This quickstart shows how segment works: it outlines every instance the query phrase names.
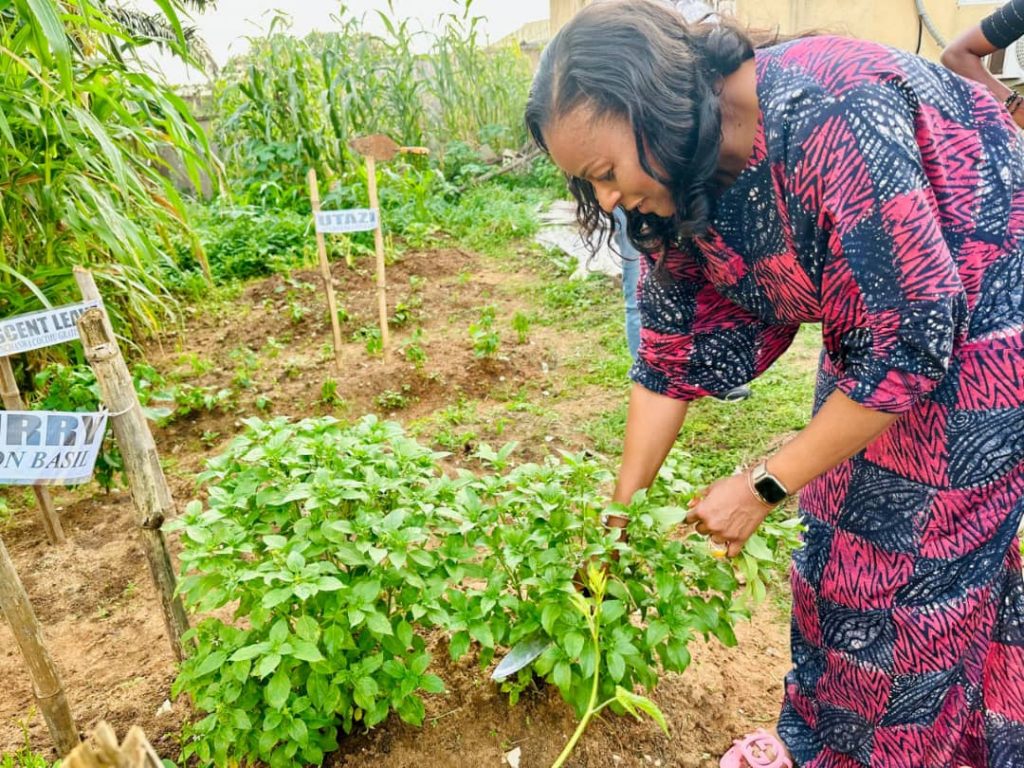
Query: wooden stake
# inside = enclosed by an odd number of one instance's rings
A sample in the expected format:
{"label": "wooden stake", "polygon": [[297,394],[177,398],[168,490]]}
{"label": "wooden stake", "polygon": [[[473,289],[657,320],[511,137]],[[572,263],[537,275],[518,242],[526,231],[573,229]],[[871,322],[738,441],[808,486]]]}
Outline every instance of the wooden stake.
{"label": "wooden stake", "polygon": [[375,158],[368,153],[365,158],[370,206],[378,211],[377,218],[377,226],[374,234],[377,269],[377,292],[382,345],[386,356],[389,351],[389,337],[384,248],[376,180],[375,169]]}
{"label": "wooden stake", "polygon": [[[64,545],[66,540],[60,520],[56,512],[48,489],[44,485],[34,484],[33,488],[39,507],[41,520],[49,542],[54,545]],[[24,403],[21,399],[10,358],[5,356],[0,356],[0,395],[5,409],[17,411],[26,409]]]}
{"label": "wooden stake", "polygon": [[33,681],[33,694],[48,726],[58,754],[63,757],[76,747],[80,740],[59,674],[47,650],[38,621],[6,547],[0,537],[0,606],[20,648]]}
{"label": "wooden stake", "polygon": [[[342,339],[330,266],[328,261],[324,235],[317,229],[316,234],[317,248],[322,278],[324,282],[329,314],[331,319],[336,365],[340,374],[342,371]],[[310,168],[308,172],[308,182],[314,219],[321,209],[317,178],[315,169]]]}
{"label": "wooden stake", "polygon": [[[175,594],[176,582],[170,555],[161,529],[166,516],[174,512],[174,504],[159,459],[154,441],[138,400],[132,378],[118,345],[106,311],[101,307],[88,310],[78,319],[78,327],[86,358],[93,369],[105,403],[112,413],[110,419],[117,443],[122,454],[134,504],[138,513],[143,546],[152,576],[161,600],[166,628],[175,656],[180,660],[186,656],[186,646],[182,637],[189,627],[188,618],[180,598]],[[101,300],[90,271],[76,267],[73,274],[85,300]]]}

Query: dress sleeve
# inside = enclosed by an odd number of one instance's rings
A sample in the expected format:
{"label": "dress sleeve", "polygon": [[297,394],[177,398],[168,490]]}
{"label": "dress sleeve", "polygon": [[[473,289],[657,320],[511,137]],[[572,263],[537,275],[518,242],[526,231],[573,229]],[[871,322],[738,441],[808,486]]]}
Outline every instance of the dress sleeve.
{"label": "dress sleeve", "polygon": [[630,373],[632,379],[650,391],[684,401],[720,394],[747,383],[765,371],[789,346],[799,326],[766,324],[716,291],[704,275],[691,252],[673,251],[664,256],[665,263],[657,267],[651,257],[645,256],[642,265],[644,271],[638,292],[638,301],[642,320],[641,343],[636,361]]}
{"label": "dress sleeve", "polygon": [[984,37],[997,49],[1007,48],[1024,35],[1024,0],[1013,0],[982,20],[980,25]]}
{"label": "dress sleeve", "polygon": [[[971,136],[968,128],[956,136],[940,114],[916,103],[915,97],[896,82],[858,84],[829,106],[802,144],[802,155],[793,175],[794,198],[807,210],[816,211],[829,244],[822,277],[822,322],[825,347],[840,373],[837,388],[864,406],[890,413],[903,413],[934,389],[946,373],[956,337],[965,332],[968,316],[966,294],[942,229],[940,215],[959,214],[959,220],[947,222],[951,228],[969,227],[972,215]],[[954,163],[944,164],[941,159],[951,145],[964,155]],[[945,207],[940,211],[936,189],[943,195]]]}

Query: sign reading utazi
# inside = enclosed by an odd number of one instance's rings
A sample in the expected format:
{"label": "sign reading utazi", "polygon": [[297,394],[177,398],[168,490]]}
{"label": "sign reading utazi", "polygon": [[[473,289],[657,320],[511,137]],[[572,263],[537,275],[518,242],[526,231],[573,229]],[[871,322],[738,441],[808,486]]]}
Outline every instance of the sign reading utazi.
{"label": "sign reading utazi", "polygon": [[378,225],[378,212],[376,208],[330,211],[320,211],[315,214],[315,221],[316,231],[322,233],[343,233],[375,230]]}
{"label": "sign reading utazi", "polygon": [[0,484],[13,485],[40,484],[77,484],[90,481],[103,439],[109,412],[85,413],[35,411],[0,411]]}
{"label": "sign reading utazi", "polygon": [[0,321],[0,356],[7,356],[42,348],[78,339],[77,319],[89,309],[100,305],[99,301],[89,301],[6,318]]}

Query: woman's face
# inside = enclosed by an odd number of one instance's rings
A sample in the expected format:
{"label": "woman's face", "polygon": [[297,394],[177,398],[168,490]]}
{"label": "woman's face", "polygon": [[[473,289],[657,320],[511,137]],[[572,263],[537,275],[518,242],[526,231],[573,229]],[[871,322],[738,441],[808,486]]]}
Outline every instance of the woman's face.
{"label": "woman's face", "polygon": [[592,184],[599,204],[604,211],[611,213],[619,204],[626,209],[668,218],[675,212],[675,206],[668,188],[646,173],[640,164],[632,128],[624,118],[610,117],[594,120],[591,109],[584,106],[557,120],[544,131],[544,138],[553,161],[567,174],[586,180]]}

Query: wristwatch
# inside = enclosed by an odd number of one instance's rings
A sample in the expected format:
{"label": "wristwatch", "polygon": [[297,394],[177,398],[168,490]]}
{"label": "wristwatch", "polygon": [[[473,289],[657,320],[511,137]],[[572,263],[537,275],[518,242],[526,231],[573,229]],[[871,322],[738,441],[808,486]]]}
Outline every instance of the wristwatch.
{"label": "wristwatch", "polygon": [[784,501],[790,494],[783,483],[768,471],[766,463],[762,461],[752,469],[748,476],[749,486],[754,495],[765,504],[774,507]]}

